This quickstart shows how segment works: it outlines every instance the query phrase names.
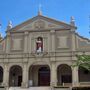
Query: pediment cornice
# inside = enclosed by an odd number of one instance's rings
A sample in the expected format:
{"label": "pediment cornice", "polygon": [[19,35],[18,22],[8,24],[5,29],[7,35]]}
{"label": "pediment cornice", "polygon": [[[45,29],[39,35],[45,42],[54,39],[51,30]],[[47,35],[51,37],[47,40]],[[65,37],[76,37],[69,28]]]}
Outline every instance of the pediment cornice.
{"label": "pediment cornice", "polygon": [[32,18],[16,26],[9,30],[8,31],[13,32],[17,32],[21,31],[19,32],[23,31],[21,32],[25,31],[29,31],[30,29],[30,31],[39,30],[46,30],[59,29],[68,29],[75,28],[76,30],[76,27],[71,25],[64,22],[58,21],[44,16],[40,15],[37,16]]}

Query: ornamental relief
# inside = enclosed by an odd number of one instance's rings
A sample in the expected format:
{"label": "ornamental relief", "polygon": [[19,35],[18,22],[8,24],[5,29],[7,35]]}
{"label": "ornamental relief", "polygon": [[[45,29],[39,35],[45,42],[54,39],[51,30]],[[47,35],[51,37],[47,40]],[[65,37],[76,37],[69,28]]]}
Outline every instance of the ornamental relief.
{"label": "ornamental relief", "polygon": [[24,26],[17,31],[19,31],[32,30],[39,29],[43,29],[41,30],[46,29],[63,29],[68,28],[63,25],[59,25],[59,24],[53,22],[49,22],[44,20],[39,19],[37,20],[36,20],[32,22],[27,25]]}
{"label": "ornamental relief", "polygon": [[39,20],[34,23],[34,28],[38,29],[42,28],[40,29],[45,28],[45,22],[41,20]]}

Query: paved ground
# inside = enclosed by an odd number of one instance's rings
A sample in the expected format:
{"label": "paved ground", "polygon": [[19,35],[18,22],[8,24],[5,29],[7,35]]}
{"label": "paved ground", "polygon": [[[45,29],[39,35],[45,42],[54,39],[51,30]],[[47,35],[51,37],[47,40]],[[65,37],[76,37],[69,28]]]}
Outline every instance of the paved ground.
{"label": "paved ground", "polygon": [[51,90],[51,88],[49,87],[34,87],[26,88],[14,87],[10,87],[9,90]]}

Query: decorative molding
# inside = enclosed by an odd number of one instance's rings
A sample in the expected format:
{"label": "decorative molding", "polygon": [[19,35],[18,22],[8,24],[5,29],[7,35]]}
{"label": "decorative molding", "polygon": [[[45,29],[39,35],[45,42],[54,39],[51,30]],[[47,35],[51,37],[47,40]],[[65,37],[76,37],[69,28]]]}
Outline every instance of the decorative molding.
{"label": "decorative molding", "polygon": [[23,39],[21,38],[12,38],[11,41],[11,51],[22,51],[23,49]]}
{"label": "decorative molding", "polygon": [[41,20],[37,20],[34,24],[34,28],[38,29],[42,28],[40,29],[45,28],[45,22]]}
{"label": "decorative molding", "polygon": [[35,57],[42,57],[48,54],[48,52],[42,52],[38,53],[36,52],[32,52],[31,55],[33,55]]}
{"label": "decorative molding", "polygon": [[50,30],[50,34],[55,34],[55,30]]}
{"label": "decorative molding", "polygon": [[69,48],[68,45],[67,41],[68,43],[67,39],[68,41],[67,36],[60,36],[58,37],[57,38],[57,48],[64,49],[68,49]]}

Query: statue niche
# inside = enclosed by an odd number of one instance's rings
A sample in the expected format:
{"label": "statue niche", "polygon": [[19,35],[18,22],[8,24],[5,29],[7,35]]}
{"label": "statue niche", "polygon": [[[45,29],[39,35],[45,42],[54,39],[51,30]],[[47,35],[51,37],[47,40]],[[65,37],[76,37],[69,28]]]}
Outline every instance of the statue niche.
{"label": "statue niche", "polygon": [[42,37],[38,37],[36,43],[36,51],[37,53],[41,53],[43,50],[43,38]]}

